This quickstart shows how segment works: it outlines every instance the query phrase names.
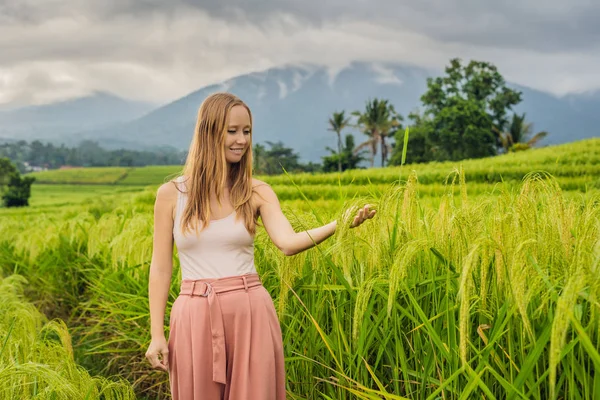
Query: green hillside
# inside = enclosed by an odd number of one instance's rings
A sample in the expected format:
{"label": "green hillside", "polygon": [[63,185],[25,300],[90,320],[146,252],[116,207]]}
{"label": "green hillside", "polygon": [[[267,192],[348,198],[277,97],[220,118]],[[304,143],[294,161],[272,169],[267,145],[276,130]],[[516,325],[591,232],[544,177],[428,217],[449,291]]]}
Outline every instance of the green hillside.
{"label": "green hillside", "polygon": [[[499,182],[503,180],[519,180],[532,170],[544,170],[557,177],[589,176],[594,177],[600,176],[600,139],[593,138],[576,142],[487,158],[451,162],[420,164],[408,164],[403,167],[392,167],[345,171],[342,175],[337,173],[317,174],[294,174],[294,181],[299,184],[326,184],[349,183],[391,183],[397,180],[402,170],[416,170],[420,183],[443,183],[445,176],[455,167],[462,163],[467,181],[484,182]],[[87,184],[144,185],[158,185],[168,180],[169,176],[174,176],[182,170],[182,166],[150,166],[146,167],[133,167],[79,168],[38,172],[28,174],[37,178],[36,184]],[[273,184],[289,184],[289,178],[283,174],[278,176],[259,177]]]}
{"label": "green hillside", "polygon": [[[600,189],[600,139],[590,139],[572,143],[487,158],[452,162],[406,165],[402,167],[392,167],[344,171],[344,173],[310,174],[309,173],[271,176],[256,176],[272,185],[281,200],[324,200],[337,201],[357,196],[370,195],[378,196],[399,180],[404,181],[412,171],[416,173],[419,193],[423,196],[436,198],[447,192],[447,185],[457,178],[456,172],[462,167],[468,187],[469,196],[486,195],[499,188],[510,189],[516,187],[529,174],[538,172],[541,176],[552,175],[562,190],[585,193],[592,189]],[[181,172],[183,166],[149,166],[141,168],[86,168],[32,173],[37,179],[32,189],[31,206],[78,203],[99,195],[115,194],[140,190],[147,186],[156,187],[172,178]]]}
{"label": "green hillside", "polygon": [[28,173],[27,176],[32,176],[36,178],[36,183],[47,184],[114,184],[127,176],[129,169],[125,167],[89,167],[85,168],[74,168],[58,170],[52,170]]}

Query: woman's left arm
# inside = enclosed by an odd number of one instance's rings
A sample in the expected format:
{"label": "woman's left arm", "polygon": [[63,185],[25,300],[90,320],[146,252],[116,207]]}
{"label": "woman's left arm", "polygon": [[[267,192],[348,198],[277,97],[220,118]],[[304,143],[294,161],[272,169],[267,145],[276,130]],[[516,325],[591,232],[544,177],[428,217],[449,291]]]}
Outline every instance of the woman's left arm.
{"label": "woman's left arm", "polygon": [[[334,234],[337,226],[337,219],[323,226],[300,232],[295,232],[291,224],[282,212],[278,198],[272,188],[268,185],[264,183],[254,187],[259,197],[259,211],[264,227],[274,244],[278,248],[287,256],[294,255],[311,248],[315,245],[320,243]],[[359,226],[366,219],[374,218],[373,217],[377,211],[373,210],[369,211],[369,205],[367,205],[358,211],[351,225],[352,228]]]}

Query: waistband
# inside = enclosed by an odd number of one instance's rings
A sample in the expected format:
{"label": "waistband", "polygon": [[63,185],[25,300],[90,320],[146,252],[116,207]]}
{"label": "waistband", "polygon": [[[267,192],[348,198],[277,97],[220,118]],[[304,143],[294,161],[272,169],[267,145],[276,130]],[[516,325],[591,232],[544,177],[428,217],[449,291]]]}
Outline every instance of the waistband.
{"label": "waistband", "polygon": [[211,292],[220,293],[244,289],[246,290],[250,287],[261,285],[262,283],[258,274],[256,273],[248,273],[250,274],[220,278],[213,278],[194,280],[182,280],[180,288],[180,295],[193,295],[205,297],[208,297]]}
{"label": "waistband", "polygon": [[217,294],[234,291],[248,290],[249,288],[262,285],[260,278],[256,273],[242,275],[215,279],[183,280],[181,283],[180,295],[198,296],[207,298],[209,307],[209,317],[212,336],[213,368],[213,381],[226,384],[226,358],[224,328],[221,310]]}

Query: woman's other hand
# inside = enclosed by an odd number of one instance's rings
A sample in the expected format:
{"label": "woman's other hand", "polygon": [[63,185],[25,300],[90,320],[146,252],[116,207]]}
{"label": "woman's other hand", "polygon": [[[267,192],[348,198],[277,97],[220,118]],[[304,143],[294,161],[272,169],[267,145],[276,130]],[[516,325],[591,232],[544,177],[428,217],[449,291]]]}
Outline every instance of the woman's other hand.
{"label": "woman's other hand", "polygon": [[157,339],[152,339],[147,351],[145,355],[148,360],[153,368],[168,371],[168,346],[166,338],[163,336]]}

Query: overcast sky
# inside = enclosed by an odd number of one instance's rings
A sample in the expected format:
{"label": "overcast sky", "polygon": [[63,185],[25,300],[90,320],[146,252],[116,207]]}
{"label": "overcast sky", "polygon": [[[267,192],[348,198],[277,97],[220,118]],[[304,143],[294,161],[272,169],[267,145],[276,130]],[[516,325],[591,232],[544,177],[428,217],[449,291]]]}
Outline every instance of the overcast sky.
{"label": "overcast sky", "polygon": [[4,107],[43,103],[84,95],[97,90],[107,91],[127,98],[166,103],[208,84],[215,83],[242,74],[287,64],[308,63],[326,64],[335,71],[352,61],[400,62],[442,70],[451,57],[492,61],[507,80],[560,95],[600,89],[600,0],[255,0],[0,0],[0,105]]}

